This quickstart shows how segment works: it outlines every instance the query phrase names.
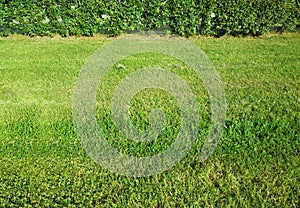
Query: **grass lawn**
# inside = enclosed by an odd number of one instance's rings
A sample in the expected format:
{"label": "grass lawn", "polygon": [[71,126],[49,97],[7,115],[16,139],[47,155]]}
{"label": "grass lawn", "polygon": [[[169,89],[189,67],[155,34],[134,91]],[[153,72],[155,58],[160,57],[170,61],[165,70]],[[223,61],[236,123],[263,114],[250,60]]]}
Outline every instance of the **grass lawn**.
{"label": "grass lawn", "polygon": [[212,38],[196,37],[189,39],[204,51],[216,68],[223,82],[227,101],[227,113],[225,130],[214,154],[201,164],[198,159],[202,143],[209,127],[209,107],[207,94],[201,82],[186,65],[172,58],[156,54],[141,54],[122,60],[107,74],[99,87],[96,112],[98,122],[107,139],[115,148],[124,153],[138,156],[153,155],[167,148],[176,136],[180,123],[177,104],[169,94],[158,90],[146,90],[136,95],[132,102],[132,119],[136,126],[142,129],[149,127],[148,114],[155,107],[163,107],[166,113],[168,126],[160,138],[151,143],[134,143],[121,137],[112,123],[109,107],[109,101],[115,88],[124,77],[142,66],[158,64],[184,78],[197,97],[200,119],[199,126],[201,130],[196,140],[196,144],[185,158],[178,164],[167,171],[155,176],[136,178],[121,176],[104,169],[88,157],[81,145],[74,129],[72,117],[72,97],[75,84],[82,66],[95,51],[107,41],[114,40],[102,37],[90,38],[28,38],[20,36],[11,36],[0,40],[0,207],[43,207],[47,206],[74,207],[195,207],[299,207],[300,187],[300,40],[300,34],[285,34],[281,35],[270,35],[258,38]]}

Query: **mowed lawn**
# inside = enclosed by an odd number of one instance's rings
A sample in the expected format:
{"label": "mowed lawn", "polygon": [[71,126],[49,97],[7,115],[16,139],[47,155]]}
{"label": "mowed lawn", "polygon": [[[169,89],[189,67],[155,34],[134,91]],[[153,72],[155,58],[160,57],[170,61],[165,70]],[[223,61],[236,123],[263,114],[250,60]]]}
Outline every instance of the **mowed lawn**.
{"label": "mowed lawn", "polygon": [[174,167],[165,172],[154,176],[138,178],[125,177],[111,172],[103,168],[87,156],[75,132],[72,117],[72,97],[76,81],[82,67],[91,55],[106,42],[115,39],[102,37],[86,38],[29,38],[21,36],[12,36],[0,39],[0,207],[69,207],[242,207],[299,207],[300,185],[300,34],[284,34],[252,38],[214,38],[196,37],[189,39],[207,54],[222,79],[227,99],[227,113],[225,129],[216,150],[210,158],[203,162],[199,162],[200,149],[209,127],[209,103],[207,94],[200,80],[194,75],[193,71],[179,61],[169,57],[156,54],[140,54],[120,61],[107,75],[99,87],[96,115],[101,129],[115,148],[124,153],[139,156],[155,154],[167,148],[172,142],[178,132],[180,117],[176,103],[170,95],[162,91],[152,89],[138,94],[132,102],[132,118],[137,127],[145,130],[149,125],[148,115],[152,108],[159,106],[165,109],[168,127],[162,136],[152,143],[134,144],[119,135],[111,120],[109,102],[115,88],[122,79],[135,70],[145,66],[160,65],[184,78],[197,97],[200,118],[199,127],[200,131],[195,145],[186,157]]}

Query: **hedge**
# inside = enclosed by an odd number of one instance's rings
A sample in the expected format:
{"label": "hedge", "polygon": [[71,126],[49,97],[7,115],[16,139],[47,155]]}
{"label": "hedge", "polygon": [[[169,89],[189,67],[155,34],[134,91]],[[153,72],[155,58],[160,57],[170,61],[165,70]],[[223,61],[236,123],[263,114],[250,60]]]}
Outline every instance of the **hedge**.
{"label": "hedge", "polygon": [[294,31],[300,24],[300,0],[101,0],[0,0],[0,32],[2,36],[12,33],[19,33],[32,36],[38,35],[40,36],[58,34],[65,36],[73,35],[80,36],[91,36],[98,33],[103,33],[111,35],[116,35],[122,32],[127,31],[157,30],[165,25],[168,30],[182,36],[197,35],[196,34],[218,36],[227,35],[250,35],[257,36],[275,30],[280,32],[287,31]]}

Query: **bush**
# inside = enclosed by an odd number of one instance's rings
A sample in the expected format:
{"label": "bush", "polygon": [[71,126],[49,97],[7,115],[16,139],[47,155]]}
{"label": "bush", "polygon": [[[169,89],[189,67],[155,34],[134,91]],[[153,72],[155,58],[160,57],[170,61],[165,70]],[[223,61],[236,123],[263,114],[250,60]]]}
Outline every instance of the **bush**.
{"label": "bush", "polygon": [[104,33],[112,35],[116,35],[124,31],[156,30],[166,25],[175,33],[182,36],[197,35],[195,34],[218,36],[227,35],[260,35],[268,32],[272,30],[279,31],[293,31],[296,27],[300,25],[300,0],[184,0],[82,0],[0,0],[0,27],[1,35],[6,35],[10,33],[19,33],[32,36],[37,35],[43,36],[53,34],[59,34],[63,36],[73,35],[86,36],[91,36],[97,33]]}

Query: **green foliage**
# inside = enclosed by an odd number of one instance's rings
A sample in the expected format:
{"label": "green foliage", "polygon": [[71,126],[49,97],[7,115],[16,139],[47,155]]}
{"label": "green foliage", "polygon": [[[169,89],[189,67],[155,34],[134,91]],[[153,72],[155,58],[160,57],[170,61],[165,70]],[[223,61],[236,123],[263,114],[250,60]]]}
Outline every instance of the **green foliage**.
{"label": "green foliage", "polygon": [[9,0],[0,0],[0,31],[1,35],[5,35],[16,32],[32,36],[37,35],[43,36],[53,34],[59,34],[63,36],[75,35],[84,36],[91,36],[97,33],[105,33],[111,35],[115,35],[119,34],[123,31],[157,30],[167,25],[175,33],[182,36],[197,35],[195,34],[220,36],[228,34],[233,35],[260,35],[272,30],[281,31],[293,31],[296,27],[300,25],[300,4],[298,0],[184,0],[106,0],[102,1],[98,0],[42,0],[38,1],[26,0],[13,1]]}

